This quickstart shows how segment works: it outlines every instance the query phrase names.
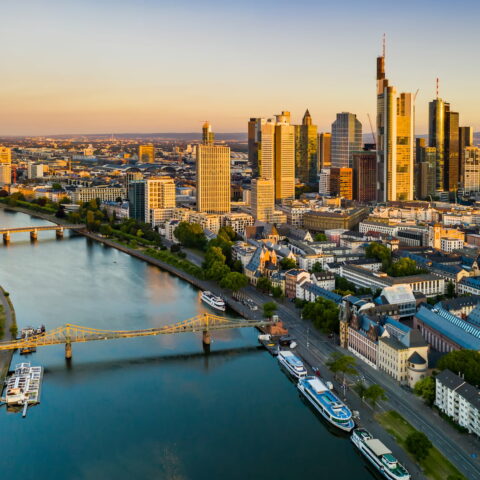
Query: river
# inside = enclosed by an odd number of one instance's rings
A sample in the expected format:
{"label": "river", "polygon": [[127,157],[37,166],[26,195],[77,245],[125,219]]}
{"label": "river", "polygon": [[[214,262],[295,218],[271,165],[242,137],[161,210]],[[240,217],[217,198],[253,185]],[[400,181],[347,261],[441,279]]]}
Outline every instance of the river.
{"label": "river", "polygon": [[[267,352],[259,348],[253,328],[214,333],[210,356],[204,356],[199,334],[187,334],[73,344],[73,359],[69,365],[64,358],[64,345],[43,347],[27,359],[45,368],[41,404],[30,408],[25,419],[18,414],[0,411],[3,478],[94,479],[164,479],[179,480],[327,478],[364,480],[373,478],[347,437],[333,434],[300,399],[296,389]],[[44,324],[49,329],[67,323],[107,329],[145,329],[183,320],[207,310],[200,302],[198,291],[186,282],[132,257],[79,236],[69,236],[57,241],[54,232],[39,232],[38,242],[31,243],[28,234],[12,234],[10,246],[0,245],[0,284],[9,292],[16,310],[19,327]],[[0,226],[40,225],[49,223],[23,214],[0,210]],[[26,359],[15,353],[12,364]]]}

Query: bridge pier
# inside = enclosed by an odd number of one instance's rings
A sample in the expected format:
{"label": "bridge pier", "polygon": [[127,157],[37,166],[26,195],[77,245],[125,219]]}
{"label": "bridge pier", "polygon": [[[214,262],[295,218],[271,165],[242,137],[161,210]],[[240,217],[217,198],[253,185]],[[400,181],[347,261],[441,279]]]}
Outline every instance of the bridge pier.
{"label": "bridge pier", "polygon": [[5,244],[8,244],[10,241],[10,232],[7,232],[3,234],[3,240]]}
{"label": "bridge pier", "polygon": [[66,342],[68,343],[65,343],[65,357],[67,360],[72,358],[72,345],[70,342]]}
{"label": "bridge pier", "polygon": [[35,229],[30,232],[30,238],[32,241],[37,240],[38,236],[38,231]]}
{"label": "bridge pier", "polygon": [[64,236],[64,229],[62,228],[56,230],[56,238],[58,239],[62,239]]}
{"label": "bridge pier", "polygon": [[204,345],[208,345],[208,347],[211,343],[211,337],[209,331],[205,330],[203,332],[202,341]]}

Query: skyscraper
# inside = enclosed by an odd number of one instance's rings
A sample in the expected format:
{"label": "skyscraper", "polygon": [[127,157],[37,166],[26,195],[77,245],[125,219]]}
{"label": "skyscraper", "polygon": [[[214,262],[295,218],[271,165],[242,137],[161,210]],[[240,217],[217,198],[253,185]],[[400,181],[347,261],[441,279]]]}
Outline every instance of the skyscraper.
{"label": "skyscraper", "polygon": [[1,146],[0,147],[0,163],[6,163],[10,164],[11,162],[11,149],[7,147]]}
{"label": "skyscraper", "polygon": [[160,220],[161,215],[156,214],[156,211],[160,210],[164,211],[170,209],[175,208],[176,204],[175,188],[175,184],[172,178],[168,177],[151,177],[145,180],[145,222],[150,223],[156,219]]}
{"label": "skyscraper", "polygon": [[381,57],[377,57],[377,113],[376,122],[378,197],[379,201],[411,200],[413,196],[413,141],[414,135],[413,126],[413,101],[410,93],[402,93],[397,99],[397,92],[394,86],[389,85],[389,82],[385,75],[385,49]]}
{"label": "skyscraper", "polygon": [[143,180],[136,180],[129,182],[128,187],[129,214],[130,217],[142,222],[145,222],[145,196],[146,182]]}
{"label": "skyscraper", "polygon": [[202,129],[202,143],[205,145],[213,145],[215,136],[214,135],[211,128],[211,124],[207,121],[203,124]]}
{"label": "skyscraper", "polygon": [[456,192],[459,182],[459,112],[450,112],[450,105],[446,103],[445,122],[445,190]]}
{"label": "skyscraper", "polygon": [[473,128],[468,126],[459,127],[459,180],[462,185],[463,183],[463,171],[462,169],[464,164],[465,156],[465,148],[473,145]]}
{"label": "skyscraper", "polygon": [[317,126],[312,124],[312,120],[308,108],[304,115],[301,125],[295,125],[295,169],[296,175],[300,182],[312,185],[317,182],[317,166],[318,162],[317,149]]}
{"label": "skyscraper", "polygon": [[216,214],[230,213],[231,186],[230,169],[230,148],[226,146],[213,145],[213,135],[209,123],[207,129],[204,124],[204,143],[197,146],[196,172],[197,190],[196,194],[197,198],[197,211],[202,212]]}
{"label": "skyscraper", "polygon": [[4,162],[0,163],[0,187],[11,184],[11,163],[2,163]]}
{"label": "skyscraper", "polygon": [[319,172],[323,169],[331,167],[331,133],[322,132],[318,136],[318,170]]}
{"label": "skyscraper", "polygon": [[147,145],[139,145],[138,150],[138,158],[140,163],[154,163],[155,161],[155,148],[153,144],[149,144]]}
{"label": "skyscraper", "polygon": [[330,194],[335,196],[339,196],[346,199],[351,200],[353,199],[353,169],[348,167],[332,167],[330,170]]}
{"label": "skyscraper", "polygon": [[258,176],[259,172],[259,153],[261,146],[261,128],[266,119],[251,117],[248,123],[248,156],[249,164],[252,169],[252,172],[254,177]]}
{"label": "skyscraper", "polygon": [[294,199],[295,195],[295,130],[293,125],[290,125],[290,112],[283,111],[280,115],[276,115],[275,134],[275,200],[280,201],[290,199]]}
{"label": "skyscraper", "polygon": [[332,125],[331,148],[331,163],[332,167],[342,167],[353,168],[353,153],[362,149],[362,123],[357,119],[355,114],[346,112],[338,113],[336,119]]}
{"label": "skyscraper", "polygon": [[354,199],[360,202],[370,202],[375,201],[377,196],[376,187],[377,176],[376,173],[376,151],[369,151],[367,152],[357,152],[353,153],[353,199]]}
{"label": "skyscraper", "polygon": [[437,153],[435,148],[426,146],[424,139],[417,138],[416,155],[416,199],[426,199],[435,196],[436,190],[436,165]]}
{"label": "skyscraper", "polygon": [[275,207],[274,204],[274,179],[258,178],[253,180],[252,179],[251,208],[252,214],[256,220],[267,222],[271,222],[272,220]]}
{"label": "skyscraper", "polygon": [[274,180],[275,176],[275,122],[272,118],[260,124],[260,143],[258,153],[258,177],[263,178]]}
{"label": "skyscraper", "polygon": [[476,193],[480,192],[480,149],[477,147],[465,147],[465,155],[463,169],[464,173],[464,177],[463,188],[466,194]]}

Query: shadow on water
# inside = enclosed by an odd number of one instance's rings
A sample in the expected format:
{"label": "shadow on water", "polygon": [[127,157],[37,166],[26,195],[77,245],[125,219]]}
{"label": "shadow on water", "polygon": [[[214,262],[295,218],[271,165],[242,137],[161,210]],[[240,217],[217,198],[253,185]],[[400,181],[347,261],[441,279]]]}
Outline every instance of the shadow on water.
{"label": "shadow on water", "polygon": [[215,367],[219,367],[228,361],[263,351],[263,347],[259,346],[245,346],[210,352],[206,354],[202,352],[189,353],[169,355],[160,355],[135,358],[131,358],[79,363],[75,365],[74,358],[65,360],[66,369],[62,366],[46,367],[44,373],[49,375],[49,381],[72,375],[94,372],[96,373],[113,371],[121,369],[163,365],[168,367],[177,366],[188,365],[188,368],[194,368],[205,371]]}

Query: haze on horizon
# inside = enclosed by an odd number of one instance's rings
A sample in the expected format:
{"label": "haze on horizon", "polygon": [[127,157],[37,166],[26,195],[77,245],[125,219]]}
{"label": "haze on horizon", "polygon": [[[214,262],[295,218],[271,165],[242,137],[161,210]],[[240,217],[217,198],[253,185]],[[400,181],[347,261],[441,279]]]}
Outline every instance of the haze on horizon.
{"label": "haze on horizon", "polygon": [[370,133],[367,112],[375,123],[375,60],[381,49],[381,35],[387,32],[387,76],[398,91],[419,92],[416,101],[416,132],[421,135],[427,131],[428,102],[435,97],[435,78],[440,77],[440,96],[451,103],[452,110],[460,112],[460,124],[480,129],[480,97],[477,92],[480,67],[475,61],[474,50],[480,39],[480,33],[477,27],[480,5],[472,0],[448,1],[371,1],[367,4],[351,0],[334,4],[324,1],[245,0],[241,2],[177,0],[26,0],[0,5],[1,26],[0,31],[0,135],[38,135],[80,133],[86,134],[136,132],[190,132],[200,130],[202,121],[209,119],[215,132],[245,132],[250,116],[270,116],[282,110],[291,110],[294,123],[300,121],[307,107],[320,131],[329,131],[336,113],[346,111],[357,113],[365,133]]}

